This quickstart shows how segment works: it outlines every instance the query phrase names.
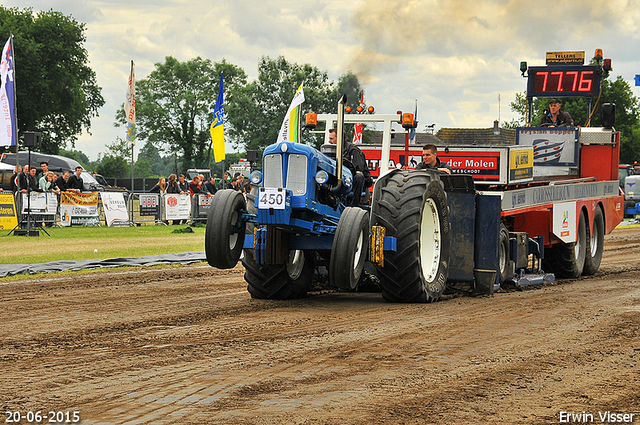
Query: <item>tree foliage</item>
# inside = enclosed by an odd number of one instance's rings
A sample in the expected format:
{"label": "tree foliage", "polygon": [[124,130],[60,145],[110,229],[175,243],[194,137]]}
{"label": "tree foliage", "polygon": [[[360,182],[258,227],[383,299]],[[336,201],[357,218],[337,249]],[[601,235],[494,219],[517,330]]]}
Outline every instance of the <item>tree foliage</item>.
{"label": "tree foliage", "polygon": [[83,44],[87,41],[84,34],[85,25],[68,16],[52,10],[34,13],[31,8],[22,9],[12,8],[8,9],[0,6],[0,37],[2,45],[12,32],[14,36],[14,50],[18,129],[20,133],[27,131],[43,131],[41,152],[56,154],[69,143],[74,147],[78,136],[84,129],[91,129],[91,118],[98,115],[98,110],[105,102],[101,94],[101,88],[97,85],[95,72],[88,66],[88,56]]}
{"label": "tree foliage", "polygon": [[294,95],[300,84],[304,84],[305,101],[301,107],[302,117],[307,112],[326,113],[333,110],[338,100],[338,96],[335,83],[329,79],[327,73],[309,64],[302,65],[289,62],[281,56],[274,60],[264,55],[258,65],[258,78],[239,90],[235,103],[230,103],[227,109],[228,120],[233,126],[232,133],[234,137],[246,150],[263,148],[275,142],[283,120],[289,107]]}
{"label": "tree foliage", "polygon": [[[242,69],[225,61],[215,63],[198,57],[185,62],[180,62],[173,57],[167,56],[164,63],[156,63],[155,68],[148,77],[136,82],[136,110],[137,138],[153,145],[161,152],[179,154],[185,168],[205,166],[212,156],[209,129],[220,84],[220,73],[224,72],[225,104],[232,103],[237,86],[241,87],[246,84],[246,75]],[[120,124],[124,124],[124,111],[120,110],[116,116]],[[143,167],[146,173],[150,171]]]}

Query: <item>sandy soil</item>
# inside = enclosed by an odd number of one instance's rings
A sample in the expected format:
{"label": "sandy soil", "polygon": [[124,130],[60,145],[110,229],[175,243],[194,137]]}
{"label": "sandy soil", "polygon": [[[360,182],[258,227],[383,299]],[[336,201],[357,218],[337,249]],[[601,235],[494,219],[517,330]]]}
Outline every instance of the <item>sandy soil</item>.
{"label": "sandy soil", "polygon": [[[520,291],[506,290],[489,297],[450,296],[441,302],[423,305],[387,304],[378,293],[343,293],[324,291],[301,300],[286,302],[252,300],[246,290],[242,267],[223,272],[204,265],[125,272],[112,271],[75,278],[49,277],[0,285],[0,403],[6,424],[17,417],[4,412],[21,412],[23,423],[48,423],[52,417],[78,412],[83,424],[116,423],[250,424],[541,424],[582,422],[560,413],[593,415],[593,422],[600,423],[599,411],[633,415],[633,423],[640,423],[640,228],[619,228],[607,237],[601,270],[594,276]],[[43,420],[27,422],[26,414],[41,411]]]}

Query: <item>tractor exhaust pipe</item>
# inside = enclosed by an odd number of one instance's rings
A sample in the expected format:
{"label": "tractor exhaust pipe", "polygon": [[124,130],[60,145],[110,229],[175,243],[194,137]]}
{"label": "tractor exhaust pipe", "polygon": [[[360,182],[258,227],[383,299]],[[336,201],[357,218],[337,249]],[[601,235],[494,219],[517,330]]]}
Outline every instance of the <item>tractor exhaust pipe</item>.
{"label": "tractor exhaust pipe", "polygon": [[340,189],[342,185],[342,152],[344,129],[343,131],[344,121],[344,110],[347,98],[345,93],[341,98],[338,103],[337,121],[336,134],[337,139],[336,150],[336,167],[337,165],[336,176],[338,181],[336,185],[330,189],[330,193],[337,193]]}

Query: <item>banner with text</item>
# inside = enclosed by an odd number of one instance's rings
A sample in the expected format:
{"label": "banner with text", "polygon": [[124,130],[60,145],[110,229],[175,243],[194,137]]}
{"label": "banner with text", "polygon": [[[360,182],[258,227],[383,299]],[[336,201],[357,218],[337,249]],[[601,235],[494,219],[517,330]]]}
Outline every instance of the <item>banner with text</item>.
{"label": "banner with text", "polygon": [[104,209],[106,223],[108,227],[125,227],[130,225],[126,203],[122,192],[103,192],[100,194]]}
{"label": "banner with text", "polygon": [[57,197],[55,194],[46,192],[30,192],[29,198],[26,193],[22,193],[22,206],[21,210],[22,214],[26,214],[28,208],[30,208],[32,214],[51,215],[56,214],[58,203]]}
{"label": "banner with text", "polygon": [[64,226],[81,225],[85,226],[100,225],[98,206],[99,192],[84,193],[61,192],[60,210],[61,224]]}
{"label": "banner with text", "polygon": [[176,220],[189,219],[191,212],[191,200],[189,194],[163,194],[164,204],[165,220]]}
{"label": "banner with text", "polygon": [[10,194],[0,194],[0,230],[14,229],[18,224],[14,195]]}

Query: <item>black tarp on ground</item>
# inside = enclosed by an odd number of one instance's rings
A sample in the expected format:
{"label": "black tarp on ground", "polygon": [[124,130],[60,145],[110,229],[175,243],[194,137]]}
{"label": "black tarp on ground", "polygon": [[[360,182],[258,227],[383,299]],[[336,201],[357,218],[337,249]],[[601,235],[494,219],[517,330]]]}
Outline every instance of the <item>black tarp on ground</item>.
{"label": "black tarp on ground", "polygon": [[184,252],[186,253],[145,256],[143,257],[127,257],[108,259],[97,259],[78,261],[55,261],[46,263],[34,264],[10,264],[0,265],[0,277],[4,277],[21,274],[29,274],[44,273],[64,271],[75,271],[87,269],[106,268],[124,266],[149,266],[174,263],[187,264],[206,261],[206,256],[205,252]]}

